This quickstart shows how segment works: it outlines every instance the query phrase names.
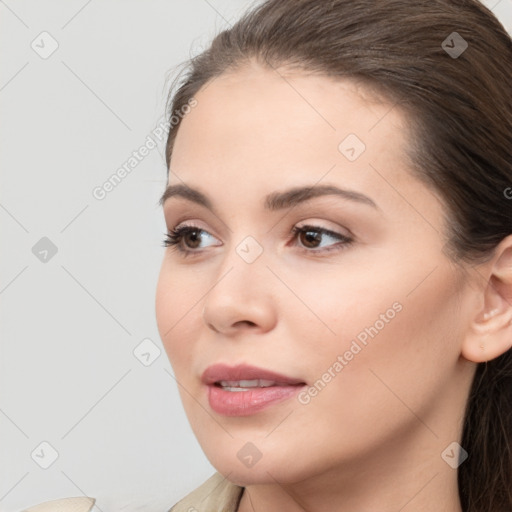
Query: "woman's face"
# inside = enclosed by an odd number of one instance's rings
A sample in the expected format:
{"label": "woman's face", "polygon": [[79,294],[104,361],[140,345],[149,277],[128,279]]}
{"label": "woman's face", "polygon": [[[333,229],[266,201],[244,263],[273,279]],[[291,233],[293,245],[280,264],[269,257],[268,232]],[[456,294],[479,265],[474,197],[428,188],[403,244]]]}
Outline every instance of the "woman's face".
{"label": "woman's face", "polygon": [[[432,457],[442,465],[441,451],[459,436],[458,428],[474,367],[460,357],[463,327],[467,317],[467,285],[443,251],[443,207],[430,190],[411,175],[406,158],[407,129],[399,111],[391,105],[372,101],[352,82],[302,74],[284,74],[252,65],[216,79],[196,94],[197,105],[184,117],[174,145],[168,184],[191,187],[208,201],[201,205],[197,195],[167,192],[163,210],[168,230],[193,225],[197,230],[183,234],[178,245],[166,248],[157,289],[156,310],[159,331],[177,380],[184,407],[194,433],[213,466],[238,484],[299,481],[329,470],[350,471],[376,460],[405,467]],[[206,369],[214,364],[254,366],[295,379],[293,383],[257,382],[258,389],[242,390],[232,381],[226,390],[201,380]],[[269,376],[257,373],[212,374],[212,380],[253,380]],[[323,194],[332,186],[347,192]]]}

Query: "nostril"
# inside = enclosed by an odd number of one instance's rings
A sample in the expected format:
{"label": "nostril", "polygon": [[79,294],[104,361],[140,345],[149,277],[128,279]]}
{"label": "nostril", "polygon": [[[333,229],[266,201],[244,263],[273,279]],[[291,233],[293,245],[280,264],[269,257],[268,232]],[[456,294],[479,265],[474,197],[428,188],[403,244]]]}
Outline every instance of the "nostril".
{"label": "nostril", "polygon": [[239,321],[234,324],[236,326],[240,324],[248,324],[250,326],[256,326],[256,324],[254,322],[245,320],[247,321]]}

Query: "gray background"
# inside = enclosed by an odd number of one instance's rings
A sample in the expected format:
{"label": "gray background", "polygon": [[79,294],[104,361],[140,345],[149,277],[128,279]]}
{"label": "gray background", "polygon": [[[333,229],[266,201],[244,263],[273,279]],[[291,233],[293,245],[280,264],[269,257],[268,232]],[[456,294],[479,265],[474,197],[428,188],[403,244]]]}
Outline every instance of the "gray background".
{"label": "gray background", "polygon": [[[217,31],[233,23],[255,0],[73,0],[65,2],[0,0],[0,37],[2,50],[0,89],[2,151],[0,155],[0,219],[2,247],[0,282],[0,511],[17,512],[33,504],[58,498],[85,495],[97,498],[94,511],[166,510],[215,471],[199,448],[182,409],[172,371],[157,332],[154,310],[155,288],[163,251],[161,244],[165,227],[158,200],[166,181],[164,139],[159,141],[155,129],[163,116],[168,72],[190,56],[199,52]],[[149,139],[159,142],[102,201],[92,194]],[[484,1],[512,33],[512,0]]]}

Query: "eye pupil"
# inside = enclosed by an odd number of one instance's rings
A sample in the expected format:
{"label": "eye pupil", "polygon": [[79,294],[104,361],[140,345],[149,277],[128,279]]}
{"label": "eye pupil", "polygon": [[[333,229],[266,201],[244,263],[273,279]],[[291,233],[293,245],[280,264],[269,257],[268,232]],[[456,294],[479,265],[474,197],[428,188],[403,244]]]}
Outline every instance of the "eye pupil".
{"label": "eye pupil", "polygon": [[309,243],[313,243],[313,246],[316,247],[315,241],[316,242],[318,242],[321,235],[317,232],[313,231],[309,230],[311,231],[303,231],[302,233],[303,237],[301,238],[305,238],[308,242],[304,245],[308,246]]}
{"label": "eye pupil", "polygon": [[198,229],[194,229],[185,234],[185,236],[192,240],[193,242],[190,247],[196,248],[201,242],[201,238],[202,237],[198,236],[199,231]]}

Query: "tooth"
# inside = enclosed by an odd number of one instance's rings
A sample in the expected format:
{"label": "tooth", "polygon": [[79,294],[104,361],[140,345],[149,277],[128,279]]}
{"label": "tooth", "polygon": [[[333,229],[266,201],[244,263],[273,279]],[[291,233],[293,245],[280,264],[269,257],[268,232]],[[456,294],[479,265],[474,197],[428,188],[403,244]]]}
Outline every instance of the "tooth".
{"label": "tooth", "polygon": [[233,386],[235,387],[239,385],[239,381],[221,381],[219,382],[222,387],[228,387]]}
{"label": "tooth", "polygon": [[240,380],[238,386],[241,387],[257,387],[258,385],[258,381],[257,379],[255,380]]}
{"label": "tooth", "polygon": [[222,387],[231,391],[235,391],[244,390],[249,388],[264,387],[269,387],[275,385],[275,381],[264,379],[255,379],[251,380],[229,381],[219,381],[219,383]]}

